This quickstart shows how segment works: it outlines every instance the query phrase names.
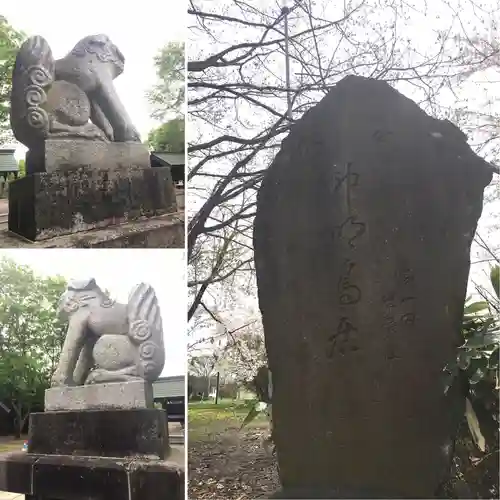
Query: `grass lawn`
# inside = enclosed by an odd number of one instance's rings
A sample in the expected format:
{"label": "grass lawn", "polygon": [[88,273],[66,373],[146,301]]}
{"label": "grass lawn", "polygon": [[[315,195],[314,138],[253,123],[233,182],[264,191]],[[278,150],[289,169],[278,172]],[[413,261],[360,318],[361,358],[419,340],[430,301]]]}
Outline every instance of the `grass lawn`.
{"label": "grass lawn", "polygon": [[251,402],[227,400],[222,400],[216,406],[213,401],[189,403],[189,498],[202,500],[211,499],[244,500],[267,497],[279,488],[279,484],[275,460],[271,453],[264,448],[263,441],[269,436],[269,425],[265,415],[260,415],[241,431],[241,425],[251,406]]}
{"label": "grass lawn", "polygon": [[[189,434],[192,439],[205,439],[209,436],[215,434],[231,429],[239,429],[246,415],[248,414],[253,403],[249,401],[221,400],[216,405],[213,401],[208,401],[189,403]],[[267,419],[265,415],[261,414],[249,424],[249,428],[267,428]]]}
{"label": "grass lawn", "polygon": [[6,436],[2,436],[0,439],[0,453],[10,452],[15,451],[22,451],[23,446],[24,442],[28,437],[22,437],[19,439],[12,437]]}

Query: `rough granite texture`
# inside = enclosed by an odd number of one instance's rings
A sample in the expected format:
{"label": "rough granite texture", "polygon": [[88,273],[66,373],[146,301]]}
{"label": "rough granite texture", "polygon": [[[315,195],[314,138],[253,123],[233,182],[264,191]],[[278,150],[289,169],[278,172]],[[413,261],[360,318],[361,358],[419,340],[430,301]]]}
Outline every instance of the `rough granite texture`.
{"label": "rough granite texture", "polygon": [[[56,139],[52,138],[45,141],[43,150],[37,156],[31,155],[27,160],[26,167],[28,172],[46,172],[51,173],[55,171],[71,170],[77,168],[83,168],[100,170],[121,169],[132,167],[151,168],[149,151],[144,144],[131,142],[122,143],[114,142],[91,141],[79,139]],[[43,165],[30,165],[34,162],[43,162]]]}
{"label": "rough granite texture", "polygon": [[10,122],[15,138],[29,148],[26,165],[28,174],[44,171],[44,140],[52,138],[62,138],[103,142],[141,142],[140,135],[134,126],[114,86],[113,80],[124,71],[125,57],[106,35],[98,34],[82,38],[65,57],[55,60],[48,42],[42,37],[37,35],[27,38],[19,48],[12,75]]}
{"label": "rough granite texture", "polygon": [[46,239],[53,237],[126,222],[140,218],[177,212],[176,198],[169,168],[142,168],[132,167],[120,170],[91,170],[83,168],[64,172],[32,174],[11,183],[9,193],[9,230],[32,241]]}
{"label": "rough granite texture", "polygon": [[79,457],[59,455],[39,455],[20,452],[15,452],[0,456],[0,490],[26,494],[26,500],[63,500],[88,499],[127,500],[185,500],[185,478],[184,467],[171,461],[158,461],[152,460],[88,457]]}
{"label": "rough granite texture", "polygon": [[129,381],[131,382],[109,383],[105,383],[92,385],[71,387],[57,387],[51,388],[45,391],[45,411],[78,410],[101,409],[118,409],[153,408],[153,395],[151,383],[144,381]]}
{"label": "rough granite texture", "polygon": [[[66,290],[58,302],[59,312],[68,322],[67,330],[57,366],[51,378],[51,387],[62,387],[146,380],[150,384],[158,378],[164,366],[165,360],[162,319],[159,304],[153,287],[145,283],[136,284],[130,292],[127,303],[121,303],[110,299],[93,278],[82,280],[73,280],[68,283]],[[120,390],[128,390],[115,385],[115,395],[112,388],[95,394],[89,389],[86,394],[93,397],[92,404],[96,404],[98,396],[111,397],[110,403],[116,404]],[[132,393],[138,389],[131,386]]]}
{"label": "rough granite texture", "polygon": [[169,451],[169,445],[167,419],[165,411],[160,409],[131,409],[127,410],[105,410],[61,411],[30,414],[28,442],[28,453],[83,456],[130,457],[139,457],[163,460],[167,458]]}
{"label": "rough granite texture", "polygon": [[468,278],[470,247],[482,209],[483,191],[492,178],[491,168],[469,148],[465,135],[449,122],[432,119],[414,103],[383,82],[349,76],[338,83],[321,102],[295,124],[265,176],[259,193],[254,231],[254,246],[259,300],[273,385],[273,429],[283,489],[293,491],[337,490],[384,491],[391,497],[432,498],[449,470],[453,440],[464,410],[464,395],[458,383],[445,396],[442,386],[444,365],[454,360],[461,341],[460,330]]}

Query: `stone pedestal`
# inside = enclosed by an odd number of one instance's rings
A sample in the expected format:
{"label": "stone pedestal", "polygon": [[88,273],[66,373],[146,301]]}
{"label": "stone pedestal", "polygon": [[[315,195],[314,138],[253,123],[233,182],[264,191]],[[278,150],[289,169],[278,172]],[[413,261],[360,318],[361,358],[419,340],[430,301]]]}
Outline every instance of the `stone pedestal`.
{"label": "stone pedestal", "polygon": [[99,410],[35,413],[30,416],[28,453],[18,452],[2,455],[0,459],[0,490],[25,494],[28,500],[73,500],[77,499],[100,500],[183,500],[185,488],[184,469],[169,460],[168,432],[165,411],[156,409],[134,409],[130,410]]}
{"label": "stone pedestal", "polygon": [[183,500],[185,496],[185,476],[182,468],[167,461],[155,461],[135,459],[87,457],[78,457],[59,455],[39,455],[16,452],[0,456],[0,486],[2,490],[26,495],[26,500],[74,500],[78,499],[95,500]]}
{"label": "stone pedestal", "polygon": [[107,383],[68,387],[53,387],[45,391],[45,406],[45,412],[64,411],[93,410],[140,409],[153,408],[153,393],[152,384],[144,380],[138,380],[129,382]]}
{"label": "stone pedestal", "polygon": [[28,453],[90,456],[125,457],[143,457],[162,460],[168,456],[169,445],[166,415],[164,411],[159,409],[135,409],[131,410],[106,410],[64,411],[40,413],[34,413],[30,415]]}
{"label": "stone pedestal", "polygon": [[34,151],[28,151],[26,158],[26,170],[27,174],[71,170],[79,166],[89,170],[125,169],[132,167],[150,168],[150,156],[147,148],[143,143],[125,142],[108,142],[72,139],[52,139],[45,140],[42,150]]}
{"label": "stone pedestal", "polygon": [[150,168],[130,167],[122,169],[97,170],[82,168],[51,173],[36,173],[12,182],[10,186],[9,199],[9,230],[31,241],[38,241],[66,234],[73,234],[91,229],[107,227],[125,223],[144,218],[177,212],[175,192],[169,168]]}
{"label": "stone pedestal", "polygon": [[180,248],[184,248],[184,235],[185,229],[184,214],[174,213],[138,220],[130,221],[123,224],[110,226],[58,236],[48,239],[34,242],[0,227],[0,248]]}

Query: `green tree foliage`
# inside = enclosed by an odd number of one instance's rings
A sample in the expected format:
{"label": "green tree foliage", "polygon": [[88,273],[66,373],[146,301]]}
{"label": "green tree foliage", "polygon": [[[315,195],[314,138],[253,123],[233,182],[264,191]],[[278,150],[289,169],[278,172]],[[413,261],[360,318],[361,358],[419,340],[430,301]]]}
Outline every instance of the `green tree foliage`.
{"label": "green tree foliage", "polygon": [[7,407],[11,408],[14,412],[16,425],[15,432],[17,437],[19,437],[25,425],[30,412],[33,406],[38,405],[43,401],[44,390],[49,386],[47,372],[43,369],[43,365],[39,360],[11,352],[2,355],[2,359],[0,362],[0,393]]}
{"label": "green tree foliage", "polygon": [[465,307],[462,328],[463,344],[458,350],[456,362],[445,368],[446,380],[445,390],[448,390],[450,384],[462,380],[466,390],[466,411],[455,447],[453,484],[455,491],[463,490],[461,498],[498,498],[499,442],[499,400],[500,378],[499,359],[500,337],[500,266],[496,265],[491,270],[490,276],[492,291],[482,288],[478,290],[484,300],[473,302],[468,300]]}
{"label": "green tree foliage", "polygon": [[176,118],[166,122],[150,132],[148,138],[148,144],[154,151],[176,153],[184,153],[185,147],[185,122],[183,118]]}
{"label": "green tree foliage", "polygon": [[492,267],[490,276],[492,291],[482,288],[478,290],[483,300],[471,302],[470,298],[466,301],[462,326],[463,344],[459,347],[455,362],[444,368],[446,393],[452,384],[460,383],[465,387],[466,403],[465,413],[455,445],[455,452],[453,462],[453,475],[449,485],[455,493],[461,490],[461,498],[498,498],[499,442],[499,400],[500,378],[499,359],[500,337],[500,265]]}
{"label": "green tree foliage", "polygon": [[[152,117],[163,122],[160,126],[149,133],[148,143],[151,148],[156,151],[178,153],[184,153],[185,130],[184,115],[185,89],[185,51],[183,43],[171,42],[161,49],[155,60],[157,75],[159,82],[149,93],[148,97],[153,107]],[[171,116],[177,116],[173,119],[166,120]]]}
{"label": "green tree foliage", "polygon": [[464,310],[464,315],[462,329],[464,343],[458,350],[456,362],[445,368],[446,379],[445,393],[460,373],[466,376],[468,389],[467,396],[470,402],[467,413],[467,418],[472,437],[479,449],[483,452],[492,446],[498,447],[498,430],[498,406],[500,383],[499,352],[500,344],[500,292],[499,288],[500,266],[493,266],[490,275],[493,293],[482,290],[484,300],[473,302],[467,301]]}
{"label": "green tree foliage", "polygon": [[19,173],[19,177],[24,177],[26,174],[26,170],[25,161],[26,160],[22,159],[18,161]]}
{"label": "green tree foliage", "polygon": [[66,280],[60,276],[50,277],[38,277],[29,267],[19,265],[7,258],[0,262],[0,401],[13,410],[16,417],[17,433],[20,434],[33,406],[43,402],[43,390],[48,387],[50,378],[56,366],[64,339],[65,323],[58,315],[57,310],[58,301],[66,286]]}
{"label": "green tree foliage", "polygon": [[164,121],[170,114],[178,115],[183,114],[183,108],[185,100],[185,52],[184,43],[175,42],[171,42],[164,46],[154,60],[158,76],[159,82],[150,92],[148,96],[150,101],[154,108],[152,117]]}
{"label": "green tree foliage", "polygon": [[25,37],[23,33],[16,30],[9,24],[5,17],[0,15],[0,144],[10,139],[9,113],[10,109],[10,95],[12,83],[12,71],[14,67],[17,51]]}

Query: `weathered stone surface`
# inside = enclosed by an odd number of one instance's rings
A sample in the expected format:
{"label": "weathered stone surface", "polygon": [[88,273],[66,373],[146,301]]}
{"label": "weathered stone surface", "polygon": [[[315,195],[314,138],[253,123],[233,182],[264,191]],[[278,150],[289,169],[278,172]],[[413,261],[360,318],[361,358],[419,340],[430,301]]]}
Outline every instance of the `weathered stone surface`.
{"label": "weathered stone surface", "polygon": [[62,137],[64,138],[48,138],[40,148],[30,150],[26,156],[26,165],[27,173],[53,172],[83,168],[87,169],[108,170],[125,169],[130,167],[151,168],[149,152],[143,144],[134,142],[110,142],[96,141]]}
{"label": "weathered stone surface", "polygon": [[[149,151],[143,144],[131,142],[114,143],[98,141],[91,141],[79,139],[52,139],[46,140],[38,158],[27,157],[26,167],[28,173],[43,172],[53,172],[81,168],[101,170],[125,169],[132,167],[151,168]],[[42,161],[43,165],[33,164]]]}
{"label": "weathered stone surface", "polygon": [[82,168],[65,172],[33,174],[12,182],[9,191],[9,230],[33,241],[126,222],[143,217],[172,213],[177,211],[175,192],[168,167],[153,169],[132,167],[120,170],[90,170]]}
{"label": "weathered stone surface", "polygon": [[255,263],[268,358],[273,380],[273,418],[281,481],[285,490],[337,490],[384,491],[395,497],[431,498],[448,469],[451,445],[464,409],[464,399],[458,383],[445,396],[442,384],[442,370],[456,355],[468,275],[470,247],[482,208],[483,189],[491,181],[491,168],[468,147],[465,135],[449,122],[434,120],[386,83],[350,76],[337,84],[327,96],[295,125],[265,177],[259,193],[254,232]]}
{"label": "weathered stone surface", "polygon": [[[59,312],[68,319],[68,328],[57,367],[52,377],[51,384],[57,387],[135,381],[143,384],[148,382],[149,388],[142,387],[145,400],[152,397],[150,384],[158,378],[163,368],[165,360],[162,320],[158,301],[154,290],[150,285],[143,283],[136,285],[130,293],[128,303],[122,304],[111,300],[108,296],[97,284],[95,280],[91,279],[70,281],[59,303]],[[98,403],[97,397],[108,397],[102,401],[102,405],[115,405],[120,396],[119,391],[128,389],[115,384],[115,394],[112,388],[76,390],[66,389],[65,396],[71,394],[88,395],[91,406]],[[131,385],[129,396],[139,389]],[[129,404],[126,394],[122,394],[123,402]]]}
{"label": "weathered stone surface", "polygon": [[60,236],[44,240],[33,242],[20,236],[10,232],[6,229],[1,229],[2,225],[0,221],[0,248],[184,248],[185,225],[184,214],[176,213],[153,217],[143,220],[130,221],[127,223]]}
{"label": "weathered stone surface", "polygon": [[[16,452],[0,457],[0,490],[25,493],[27,500],[63,500],[88,499],[125,500],[183,500],[185,480],[184,468],[169,461],[109,458],[54,455],[48,456]],[[15,473],[22,473],[19,477],[15,477]]]}
{"label": "weathered stone surface", "polygon": [[177,202],[179,211],[183,211],[185,208],[185,192],[184,188],[182,188],[177,190],[178,193],[177,198]]}
{"label": "weathered stone surface", "polygon": [[31,413],[30,418],[28,452],[38,454],[74,455],[81,456],[130,457],[146,457],[163,460],[168,456],[169,446],[167,421],[165,411],[157,409],[135,409],[131,410],[97,410]]}
{"label": "weathered stone surface", "polygon": [[76,498],[129,500],[129,479],[125,464],[117,460],[92,457],[47,456],[49,457],[40,457],[33,467],[33,490],[37,498],[65,499],[69,500],[75,498],[75,492],[78,492]]}
{"label": "weathered stone surface", "polygon": [[161,216],[142,221],[134,221],[115,227],[84,233],[77,233],[69,239],[64,239],[67,237],[54,238],[51,247],[94,248],[174,248],[183,249],[185,245],[185,223],[183,219],[178,217]]}
{"label": "weathered stone surface", "polygon": [[104,383],[87,386],[63,387],[52,388],[45,391],[45,411],[77,410],[100,409],[118,409],[153,408],[153,395],[151,383],[140,380],[117,383]]}
{"label": "weathered stone surface", "polygon": [[[52,83],[47,93],[46,108],[50,109],[58,123],[66,123],[72,126],[83,126],[91,119],[91,108],[90,101],[86,93],[76,85],[62,80],[59,80]],[[46,142],[52,140],[48,139]]]}
{"label": "weathered stone surface", "polygon": [[[43,144],[46,139],[52,137],[80,138],[92,141],[140,142],[140,137],[118,96],[112,81],[124,71],[124,56],[106,35],[100,34],[86,37],[79,41],[67,56],[56,61],[46,40],[40,36],[34,36],[27,39],[19,49],[13,73],[10,117],[12,129],[16,138],[31,150],[28,172],[41,172],[39,162],[33,163],[43,149]],[[88,123],[89,117],[93,123]]]}
{"label": "weathered stone surface", "polygon": [[113,80],[123,72],[125,60],[123,55],[105,34],[100,34],[86,37],[79,41],[67,56],[55,62],[56,78],[76,84],[90,96],[93,111],[92,120],[99,127],[106,132],[109,138],[117,142],[140,142],[140,135],[132,123],[130,118],[115,89]]}
{"label": "weathered stone surface", "polygon": [[48,136],[50,125],[49,115],[43,107],[47,100],[46,91],[54,80],[55,68],[55,62],[50,47],[42,37],[35,36],[27,39],[21,46],[17,55],[12,75],[12,85],[10,115],[10,122],[15,138],[29,148],[36,147]]}
{"label": "weathered stone surface", "polygon": [[130,473],[130,485],[131,499],[136,500],[141,500],[146,499],[155,500],[162,498],[177,500],[183,500],[185,496],[185,476],[183,468],[168,462],[144,462],[136,461]]}
{"label": "weathered stone surface", "polygon": [[24,452],[18,451],[0,455],[0,491],[4,491],[28,494],[32,493],[31,475],[33,465],[37,458]]}
{"label": "weathered stone surface", "polygon": [[379,491],[358,489],[337,489],[319,490],[313,486],[309,489],[289,490],[282,490],[275,493],[269,498],[274,499],[287,499],[285,500],[298,499],[302,500],[306,499],[310,500],[315,499],[341,500],[342,499],[358,499],[362,498],[371,499],[385,499],[392,498],[393,492],[386,493],[382,493]]}

